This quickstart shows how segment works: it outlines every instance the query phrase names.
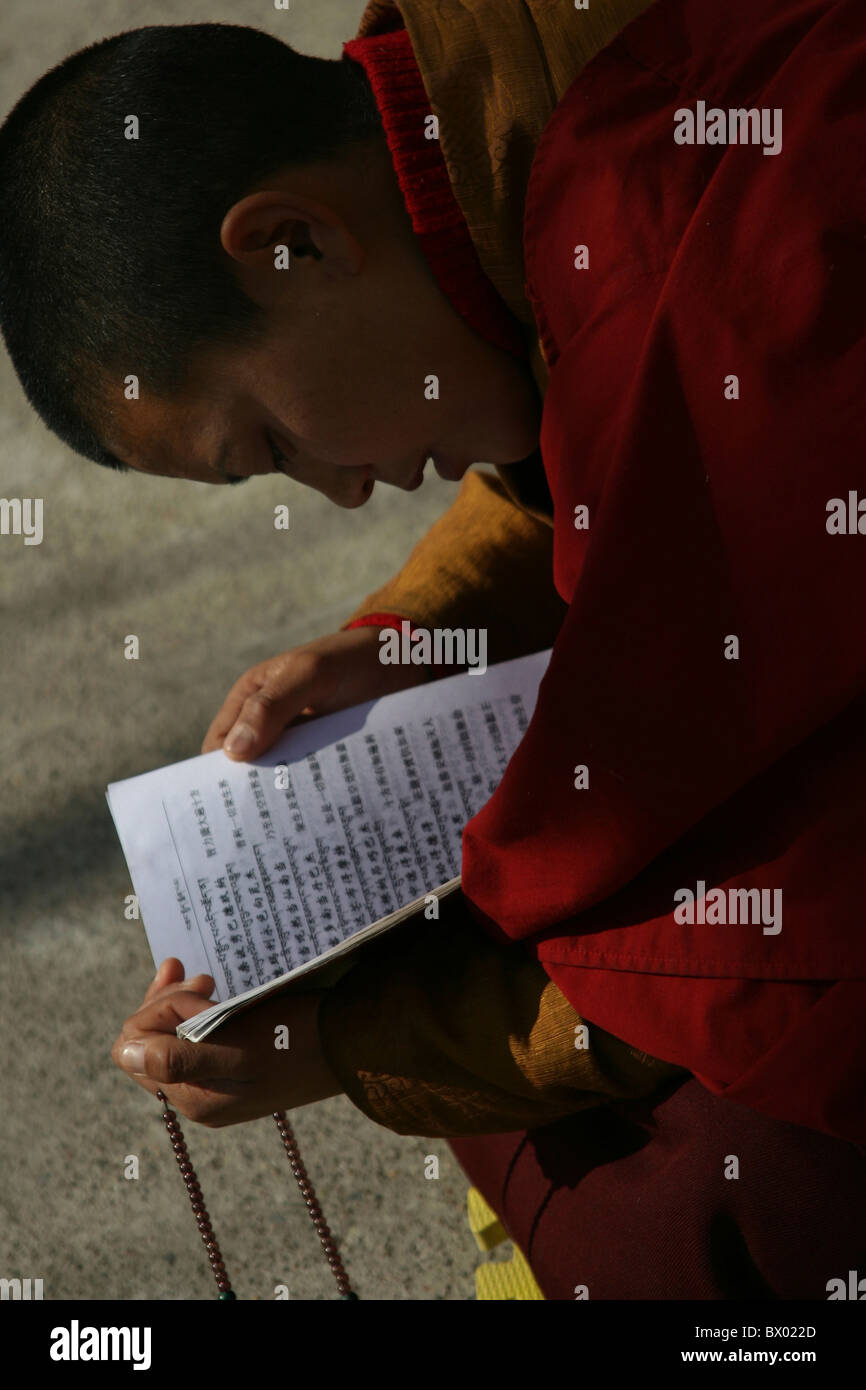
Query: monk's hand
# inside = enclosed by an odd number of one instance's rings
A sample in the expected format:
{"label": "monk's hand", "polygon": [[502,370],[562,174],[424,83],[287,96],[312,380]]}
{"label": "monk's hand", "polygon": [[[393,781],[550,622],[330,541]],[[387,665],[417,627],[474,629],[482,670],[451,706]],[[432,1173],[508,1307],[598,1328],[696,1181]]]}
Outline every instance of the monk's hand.
{"label": "monk's hand", "polygon": [[266,751],[290,723],[299,718],[333,712],[426,681],[429,668],[405,664],[386,664],[380,661],[381,644],[378,627],[366,626],[333,634],[286,651],[252,667],[235,683],[210,726],[201,747],[204,754],[222,747],[227,755],[238,760],[251,760]]}
{"label": "monk's hand", "polygon": [[341,1093],[342,1089],[328,1066],[319,1043],[317,1016],[321,993],[275,996],[264,1000],[224,1024],[204,1042],[194,1043],[176,1037],[176,1026],[212,1004],[213,978],[202,974],[185,981],[183,964],[172,958],[163,962],[138,1011],[127,1019],[112,1049],[112,1058],[120,1068],[152,1094],[162,1089],[172,1109],[207,1127],[220,1127],[255,1119],[277,1110],[292,1109]]}

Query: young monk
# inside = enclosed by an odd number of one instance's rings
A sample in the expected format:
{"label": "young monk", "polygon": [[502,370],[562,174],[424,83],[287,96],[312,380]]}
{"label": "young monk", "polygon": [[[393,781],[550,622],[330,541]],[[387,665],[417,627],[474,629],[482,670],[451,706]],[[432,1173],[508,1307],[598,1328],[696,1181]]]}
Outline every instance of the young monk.
{"label": "young monk", "polygon": [[[859,870],[866,774],[862,593],[866,523],[863,383],[866,199],[861,158],[866,25],[849,0],[670,0],[572,4],[563,0],[375,1],[340,62],[306,59],[258,32],[223,26],[140,29],[74,55],[26,95],[0,133],[0,186],[8,213],[0,257],[0,303],[7,347],[34,408],[72,448],[105,465],[223,484],[279,469],[349,508],[364,505],[376,480],[414,490],[428,460],[461,491],[394,580],[365,601],[341,631],[255,666],[231,690],[203,745],[253,759],[300,713],[330,711],[411,683],[419,672],[379,663],[379,629],[390,624],[487,627],[490,662],[555,644],[534,717],[497,793],[464,832],[463,892],[436,924],[379,944],[330,992],[268,1001],[199,1046],[178,1042],[175,1025],[204,1007],[213,982],[165,961],[112,1055],[143,1086],[202,1124],[230,1124],[344,1092],[372,1119],[402,1133],[443,1134],[526,1253],[548,1298],[819,1298],[864,1256],[864,947]],[[275,1020],[292,1027],[291,1071],[271,1046]],[[129,402],[122,383],[133,369],[144,389]],[[274,270],[277,247],[289,248],[291,273]],[[466,472],[480,458],[496,465],[497,477]]]}

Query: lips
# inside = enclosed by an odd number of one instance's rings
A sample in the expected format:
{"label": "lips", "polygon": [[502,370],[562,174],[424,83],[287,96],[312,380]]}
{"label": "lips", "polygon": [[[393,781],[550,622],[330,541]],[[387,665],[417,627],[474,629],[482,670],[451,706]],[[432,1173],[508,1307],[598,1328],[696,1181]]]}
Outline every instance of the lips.
{"label": "lips", "polygon": [[461,480],[469,465],[459,460],[450,459],[441,455],[432,456],[435,469],[439,477],[447,481],[457,482]]}
{"label": "lips", "polygon": [[406,486],[405,490],[412,491],[416,490],[423,484],[426,461],[421,465],[411,481]]}

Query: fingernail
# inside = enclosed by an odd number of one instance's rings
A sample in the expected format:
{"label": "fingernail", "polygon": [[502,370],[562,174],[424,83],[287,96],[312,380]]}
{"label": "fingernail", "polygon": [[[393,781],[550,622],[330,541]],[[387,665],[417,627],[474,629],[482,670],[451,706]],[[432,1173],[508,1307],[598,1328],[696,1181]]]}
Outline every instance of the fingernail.
{"label": "fingernail", "polygon": [[126,1043],[121,1052],[121,1062],[124,1068],[137,1076],[145,1076],[144,1062],[145,1054],[145,1043],[138,1041]]}
{"label": "fingernail", "polygon": [[231,729],[224,742],[224,751],[242,757],[252,746],[255,740],[255,736],[251,728],[245,724],[239,722]]}

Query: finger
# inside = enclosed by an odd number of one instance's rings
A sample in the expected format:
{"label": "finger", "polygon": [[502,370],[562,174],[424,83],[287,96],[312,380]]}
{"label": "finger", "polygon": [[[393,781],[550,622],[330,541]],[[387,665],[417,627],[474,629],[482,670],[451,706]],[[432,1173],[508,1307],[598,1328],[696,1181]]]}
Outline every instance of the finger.
{"label": "finger", "polygon": [[144,995],[145,1002],[162,989],[167,986],[183,980],[185,972],[182,962],[176,958],[167,958],[159,964],[156,975]]}
{"label": "finger", "polygon": [[223,743],[223,750],[229,756],[238,760],[248,760],[261,754],[271,746],[291,721],[305,708],[315,701],[317,680],[320,672],[320,664],[314,653],[299,651],[290,654],[285,662],[271,670],[260,686],[247,695]]}
{"label": "finger", "polygon": [[234,724],[247,697],[263,683],[268,663],[260,663],[247,671],[234,683],[208,729],[202,745],[202,753],[210,752],[222,747],[225,736]]}
{"label": "finger", "polygon": [[183,966],[180,970],[180,977],[164,984],[158,984],[159,976],[152,982],[145,995],[141,1007],[151,1003],[160,998],[176,992],[180,990],[201,996],[206,999],[214,992],[215,984],[213,977],[204,973],[185,979],[183,975]]}
{"label": "finger", "polygon": [[190,993],[185,986],[178,985],[165,990],[146,1003],[126,1021],[112,1048],[112,1056],[120,1066],[119,1056],[126,1043],[133,1040],[146,1040],[158,1034],[175,1036],[175,1030],[180,1023],[209,1007],[209,1001],[196,994]]}
{"label": "finger", "polygon": [[[201,990],[194,989],[197,980],[208,981],[210,977],[195,977],[189,981],[181,982],[163,989],[146,1001],[123,1023],[118,1041],[157,1031],[173,1032],[183,1019],[210,1007],[213,1002],[204,991],[204,982]],[[182,1014],[181,1009],[188,1010]]]}

